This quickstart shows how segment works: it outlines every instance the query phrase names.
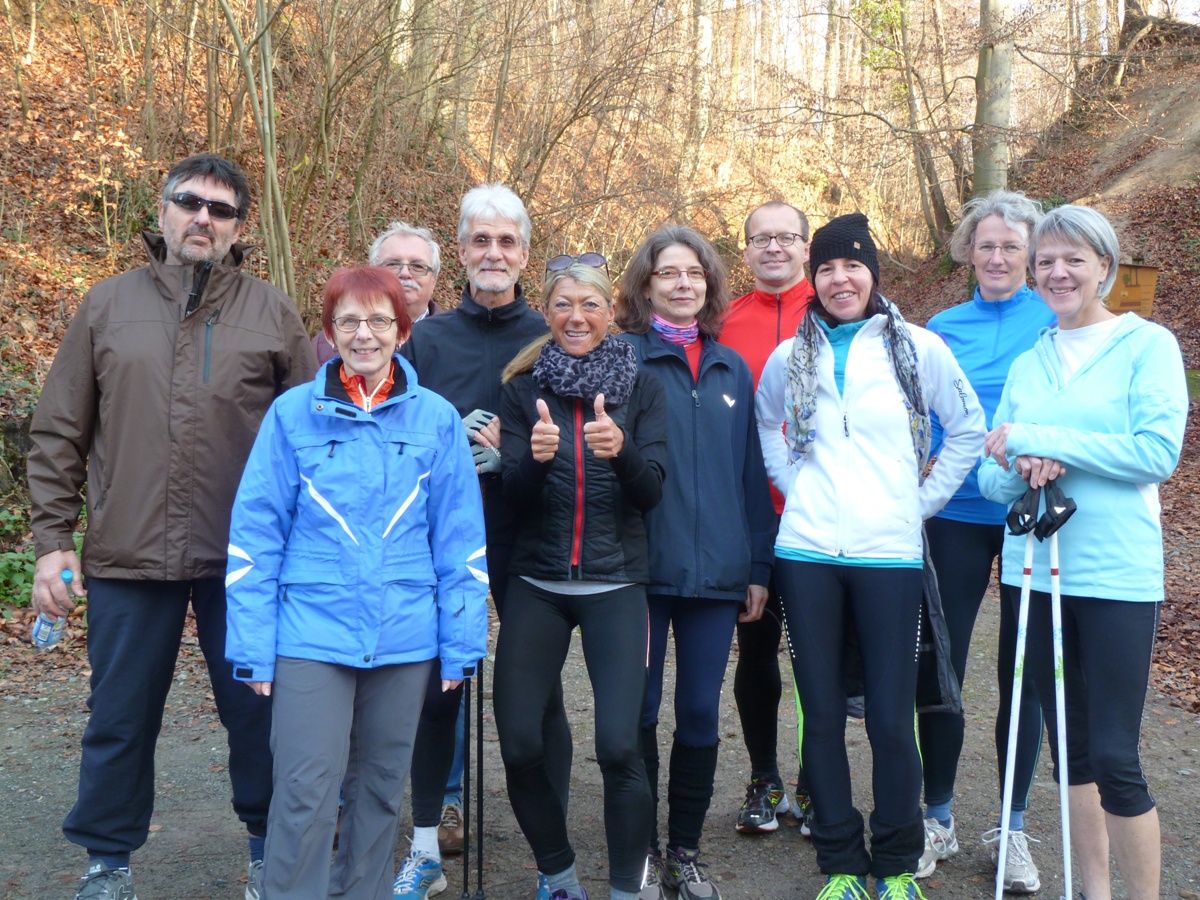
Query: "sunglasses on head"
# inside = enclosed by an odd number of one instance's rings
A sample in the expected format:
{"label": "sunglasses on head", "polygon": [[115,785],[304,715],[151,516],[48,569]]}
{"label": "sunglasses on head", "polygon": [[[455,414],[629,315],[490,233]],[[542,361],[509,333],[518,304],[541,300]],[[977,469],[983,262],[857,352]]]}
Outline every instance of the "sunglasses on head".
{"label": "sunglasses on head", "polygon": [[170,196],[168,200],[189,213],[198,213],[202,208],[207,207],[212,218],[225,220],[238,218],[238,209],[233,205],[220,201],[209,200],[188,192],[179,192]]}
{"label": "sunglasses on head", "polygon": [[559,255],[551,258],[546,265],[547,271],[559,271],[564,270],[577,263],[594,268],[603,268],[607,274],[608,270],[606,258],[601,254],[593,252],[586,252],[578,256],[564,255]]}

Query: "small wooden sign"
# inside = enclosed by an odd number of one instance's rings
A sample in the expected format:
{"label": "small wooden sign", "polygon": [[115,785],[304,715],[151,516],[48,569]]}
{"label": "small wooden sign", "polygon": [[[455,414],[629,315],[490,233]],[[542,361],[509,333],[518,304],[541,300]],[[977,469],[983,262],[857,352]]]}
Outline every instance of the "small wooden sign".
{"label": "small wooden sign", "polygon": [[1141,265],[1121,264],[1118,268],[1117,280],[1107,299],[1107,307],[1115,314],[1133,311],[1143,318],[1149,318],[1152,313],[1154,295],[1159,271],[1157,267]]}

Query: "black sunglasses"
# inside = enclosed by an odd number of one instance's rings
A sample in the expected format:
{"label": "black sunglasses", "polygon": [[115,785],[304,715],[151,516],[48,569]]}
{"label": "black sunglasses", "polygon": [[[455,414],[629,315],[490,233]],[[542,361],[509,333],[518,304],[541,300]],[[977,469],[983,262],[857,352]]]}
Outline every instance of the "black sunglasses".
{"label": "black sunglasses", "polygon": [[179,192],[170,196],[168,200],[189,213],[196,213],[207,206],[211,217],[224,220],[239,218],[239,211],[235,206],[221,201],[209,200],[188,192]]}
{"label": "black sunglasses", "polygon": [[575,263],[594,268],[603,268],[608,274],[607,260],[603,255],[593,252],[586,252],[578,256],[564,255],[559,255],[551,258],[546,265],[546,271],[563,271]]}

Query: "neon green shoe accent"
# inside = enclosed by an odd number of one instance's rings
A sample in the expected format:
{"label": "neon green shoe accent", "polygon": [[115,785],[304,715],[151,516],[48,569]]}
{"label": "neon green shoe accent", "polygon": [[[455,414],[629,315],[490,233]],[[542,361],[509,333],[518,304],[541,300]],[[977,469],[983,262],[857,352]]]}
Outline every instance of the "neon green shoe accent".
{"label": "neon green shoe accent", "polygon": [[864,877],[841,874],[829,876],[827,883],[817,896],[815,900],[870,900],[866,887],[866,881]]}
{"label": "neon green shoe accent", "polygon": [[892,876],[877,881],[876,885],[878,894],[878,900],[926,900],[912,874],[908,873],[902,875]]}

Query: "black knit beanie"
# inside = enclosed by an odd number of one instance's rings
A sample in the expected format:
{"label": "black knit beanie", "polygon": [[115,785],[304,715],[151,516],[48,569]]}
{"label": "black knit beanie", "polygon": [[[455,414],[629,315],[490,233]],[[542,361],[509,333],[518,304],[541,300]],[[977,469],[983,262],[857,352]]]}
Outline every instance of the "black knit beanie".
{"label": "black knit beanie", "polygon": [[874,277],[876,288],[881,280],[877,249],[869,231],[869,221],[866,215],[857,212],[834,218],[813,233],[810,245],[810,270],[814,278],[819,266],[830,260],[841,258],[855,259],[865,264]]}

